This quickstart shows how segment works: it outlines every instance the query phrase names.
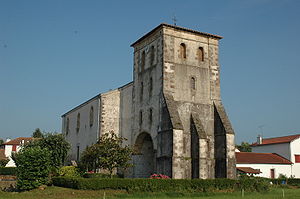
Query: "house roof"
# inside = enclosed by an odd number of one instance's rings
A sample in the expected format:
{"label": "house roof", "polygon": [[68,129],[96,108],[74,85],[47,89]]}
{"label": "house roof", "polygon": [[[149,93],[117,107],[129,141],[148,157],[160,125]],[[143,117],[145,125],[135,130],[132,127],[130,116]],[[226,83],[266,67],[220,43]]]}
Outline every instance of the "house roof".
{"label": "house roof", "polygon": [[202,32],[186,28],[174,25],[167,24],[165,23],[161,23],[161,24],[154,28],[154,29],[147,33],[135,42],[131,44],[131,47],[133,47],[133,46],[141,41],[150,35],[157,30],[162,27],[167,27],[172,28],[183,31],[190,32],[195,34],[202,35],[208,37],[219,39],[222,39],[223,37],[218,35]]}
{"label": "house roof", "polygon": [[6,158],[5,154],[4,149],[0,149],[0,160],[5,159],[6,159]]}
{"label": "house roof", "polygon": [[35,139],[36,138],[30,137],[18,137],[18,138],[11,140],[7,142],[3,143],[3,145],[21,145],[23,140],[25,141],[23,142],[28,142]]}
{"label": "house roof", "polygon": [[237,169],[238,170],[244,173],[248,173],[257,174],[261,173],[260,169],[254,169],[250,167],[236,167]]}
{"label": "house roof", "polygon": [[244,152],[236,152],[236,160],[237,164],[292,164],[292,162],[285,158],[275,153],[262,153]]}
{"label": "house roof", "polygon": [[300,134],[296,134],[296,135],[285,136],[281,137],[269,138],[262,139],[262,144],[258,144],[257,142],[252,144],[251,146],[255,147],[256,146],[267,145],[271,144],[288,143],[300,137]]}

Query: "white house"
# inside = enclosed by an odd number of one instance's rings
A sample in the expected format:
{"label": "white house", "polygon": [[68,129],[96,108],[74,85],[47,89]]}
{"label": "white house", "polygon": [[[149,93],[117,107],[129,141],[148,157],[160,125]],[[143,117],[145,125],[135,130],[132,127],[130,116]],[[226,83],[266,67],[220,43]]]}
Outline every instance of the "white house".
{"label": "white house", "polygon": [[7,140],[4,144],[3,142],[4,147],[4,151],[5,157],[9,158],[9,162],[7,163],[6,167],[14,167],[16,166],[14,162],[11,157],[11,154],[15,152],[18,152],[24,144],[34,139],[35,138],[29,137],[21,137],[11,140]]}
{"label": "white house", "polygon": [[278,178],[280,174],[282,174],[289,177],[293,175],[292,166],[292,162],[285,158],[275,153],[265,153],[243,152],[236,152],[236,162],[237,172],[240,173],[254,174],[256,176],[270,178]]}
{"label": "white house", "polygon": [[252,152],[259,153],[276,153],[292,162],[291,169],[291,176],[295,177],[296,178],[300,178],[300,134],[296,134],[298,135],[293,135],[280,137],[270,138],[265,138],[265,139],[260,136],[258,136],[258,138],[257,142],[252,144],[251,146],[252,150]]}

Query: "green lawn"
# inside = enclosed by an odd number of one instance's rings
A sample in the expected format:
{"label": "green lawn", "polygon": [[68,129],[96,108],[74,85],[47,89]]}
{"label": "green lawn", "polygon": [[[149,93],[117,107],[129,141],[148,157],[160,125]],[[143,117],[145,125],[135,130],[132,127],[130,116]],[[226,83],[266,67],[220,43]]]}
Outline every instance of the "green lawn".
{"label": "green lawn", "polygon": [[[242,194],[238,192],[232,193],[141,193],[129,194],[124,191],[106,190],[95,191],[87,190],[77,190],[65,188],[57,187],[48,187],[44,190],[38,190],[38,189],[26,192],[19,193],[13,192],[0,192],[0,199],[70,199],[101,199],[105,198],[112,199],[121,198],[125,199],[134,198],[155,198],[160,199],[171,198],[175,199],[176,198],[187,198],[198,199],[196,198],[205,199],[221,199],[242,198]],[[286,189],[276,188],[267,193],[245,193],[244,196],[245,199],[260,199],[258,198],[266,199],[270,199],[283,198],[283,189],[284,191],[285,198],[296,198],[300,199],[300,189]]]}

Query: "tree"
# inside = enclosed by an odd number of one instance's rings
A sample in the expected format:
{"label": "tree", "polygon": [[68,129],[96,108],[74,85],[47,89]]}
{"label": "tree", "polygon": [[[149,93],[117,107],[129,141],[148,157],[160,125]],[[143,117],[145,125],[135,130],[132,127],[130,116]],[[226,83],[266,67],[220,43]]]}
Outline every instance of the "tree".
{"label": "tree", "polygon": [[68,152],[70,148],[70,144],[67,142],[62,134],[54,133],[48,133],[43,136],[43,138],[35,140],[24,147],[27,148],[38,146],[42,148],[45,148],[49,150],[51,154],[51,164],[53,169],[58,169],[61,165],[62,167],[67,156]]}
{"label": "tree", "polygon": [[1,146],[4,142],[4,141],[1,137],[0,139],[0,144]]}
{"label": "tree", "polygon": [[42,148],[39,146],[33,146],[31,147],[25,147],[21,149],[18,153],[13,153],[12,158],[14,160],[17,167],[17,186],[21,191],[33,189],[39,187],[39,186],[47,183],[49,179],[49,175],[51,168],[51,152],[46,148]]}
{"label": "tree", "polygon": [[247,142],[242,142],[241,145],[236,145],[237,148],[242,152],[251,152],[252,150],[249,143]]}
{"label": "tree", "polygon": [[80,163],[85,169],[95,169],[99,168],[104,169],[109,171],[111,179],[114,169],[121,168],[125,169],[131,166],[129,162],[131,159],[131,155],[133,151],[129,146],[122,146],[122,144],[125,139],[121,137],[119,137],[114,133],[106,133],[102,135],[97,143],[91,146],[86,148],[82,155]]}
{"label": "tree", "polygon": [[37,138],[43,138],[43,134],[40,130],[39,128],[36,128],[32,135],[32,137]]}

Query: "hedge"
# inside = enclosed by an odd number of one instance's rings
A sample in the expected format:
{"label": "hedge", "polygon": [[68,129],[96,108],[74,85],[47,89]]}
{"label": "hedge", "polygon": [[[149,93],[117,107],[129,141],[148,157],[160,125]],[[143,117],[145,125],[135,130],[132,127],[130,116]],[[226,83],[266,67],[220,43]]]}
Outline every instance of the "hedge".
{"label": "hedge", "polygon": [[300,186],[300,179],[298,178],[289,178],[287,179],[273,179],[270,181],[274,184],[278,184],[279,185],[283,184],[283,181],[285,181],[285,185],[286,184],[294,186]]}
{"label": "hedge", "polygon": [[129,192],[179,192],[183,191],[196,192],[205,192],[226,191],[230,192],[232,191],[244,189],[246,191],[256,191],[260,192],[269,190],[269,182],[263,179],[244,179],[240,180],[224,179],[195,179],[191,180],[187,179],[114,179],[92,178],[79,178],[57,177],[52,178],[54,185],[64,187],[87,190],[113,189],[118,190],[126,190]]}
{"label": "hedge", "polygon": [[16,175],[16,167],[0,167],[0,175]]}
{"label": "hedge", "polygon": [[[111,178],[110,175],[111,174],[96,173],[84,173],[83,176],[85,178]],[[114,175],[111,177],[115,178],[119,178],[119,177],[118,175]]]}

